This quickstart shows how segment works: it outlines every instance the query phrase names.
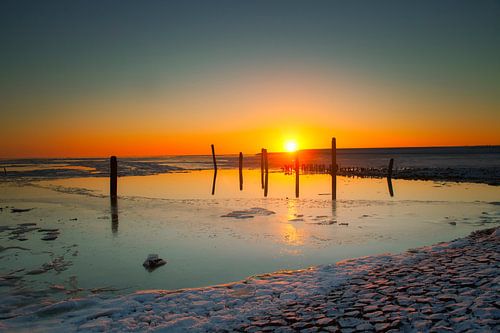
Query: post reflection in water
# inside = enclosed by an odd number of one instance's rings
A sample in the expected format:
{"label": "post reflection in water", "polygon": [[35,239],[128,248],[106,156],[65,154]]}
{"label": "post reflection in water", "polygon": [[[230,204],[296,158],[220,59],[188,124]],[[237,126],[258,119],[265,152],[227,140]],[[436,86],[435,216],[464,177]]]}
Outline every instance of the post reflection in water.
{"label": "post reflection in water", "polygon": [[337,202],[336,200],[332,200],[332,219],[330,220],[337,222]]}
{"label": "post reflection in water", "polygon": [[118,218],[118,212],[117,197],[111,197],[111,225],[112,233],[115,234],[118,232],[119,219]]}
{"label": "post reflection in water", "polygon": [[[287,203],[288,207],[287,214],[288,223],[281,224],[281,232],[283,237],[283,241],[286,245],[296,247],[304,245],[305,234],[303,228],[295,226],[295,222],[303,222],[301,214],[298,214],[297,199],[289,199]],[[296,249],[292,251],[289,248],[287,251],[291,254],[297,255],[301,254],[301,249]]]}
{"label": "post reflection in water", "polygon": [[392,183],[392,179],[389,177],[387,179],[388,188],[390,196],[393,197],[394,195],[393,187]]}
{"label": "post reflection in water", "polygon": [[214,170],[213,179],[212,186],[212,190],[211,194],[214,195],[215,193],[216,183],[217,173],[217,169]]}

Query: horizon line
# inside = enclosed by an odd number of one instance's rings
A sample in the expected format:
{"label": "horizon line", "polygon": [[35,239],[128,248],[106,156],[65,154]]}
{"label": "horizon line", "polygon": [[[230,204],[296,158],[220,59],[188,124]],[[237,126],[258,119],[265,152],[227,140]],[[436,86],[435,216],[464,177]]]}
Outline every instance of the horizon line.
{"label": "horizon line", "polygon": [[[115,156],[123,158],[159,158],[164,157],[187,156],[211,156],[210,151],[206,154],[173,154],[151,155],[112,155],[90,156],[76,156],[72,157],[68,156],[51,157],[45,156],[15,157],[0,157],[0,160],[18,160],[41,159],[52,159],[50,160],[59,159],[101,159],[108,158],[112,156]],[[447,145],[431,146],[421,146],[377,147],[352,147],[337,148],[337,150],[385,149],[405,149],[428,148],[468,148],[491,147],[500,147],[500,144],[492,144],[490,145],[453,145],[445,146]],[[306,148],[304,149],[298,149],[298,151],[328,150],[332,148]],[[225,156],[238,155],[239,153],[231,153],[215,154],[221,156]],[[279,151],[269,151],[269,153],[293,153],[295,152]],[[259,155],[260,151],[256,153],[246,153],[253,155]]]}

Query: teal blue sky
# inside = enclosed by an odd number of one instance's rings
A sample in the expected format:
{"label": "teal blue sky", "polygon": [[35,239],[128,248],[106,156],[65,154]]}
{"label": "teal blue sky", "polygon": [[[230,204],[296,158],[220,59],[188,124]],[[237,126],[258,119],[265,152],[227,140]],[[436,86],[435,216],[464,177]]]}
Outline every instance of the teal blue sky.
{"label": "teal blue sky", "polygon": [[2,98],[29,89],[42,94],[78,93],[130,85],[155,85],[157,79],[174,82],[190,75],[230,64],[234,66],[258,59],[264,61],[297,58],[327,66],[331,64],[343,64],[412,84],[425,83],[475,93],[495,98],[500,93],[500,1],[29,1],[3,1],[0,5],[0,35],[2,46],[0,58]]}

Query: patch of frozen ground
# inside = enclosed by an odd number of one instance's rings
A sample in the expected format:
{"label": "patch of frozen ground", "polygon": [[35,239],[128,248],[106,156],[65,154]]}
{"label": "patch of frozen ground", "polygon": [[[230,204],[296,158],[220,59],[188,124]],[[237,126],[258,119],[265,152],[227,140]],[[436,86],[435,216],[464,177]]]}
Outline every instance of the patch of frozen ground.
{"label": "patch of frozen ground", "polygon": [[[276,329],[289,327],[322,327],[335,330],[351,328],[384,330],[395,328],[410,332],[432,327],[450,330],[491,330],[500,315],[492,305],[498,303],[498,250],[500,241],[498,228],[485,231],[475,232],[468,237],[450,242],[411,250],[401,254],[371,256],[348,260],[332,265],[324,265],[297,271],[287,271],[251,277],[240,282],[204,288],[172,291],[160,290],[142,291],[120,297],[105,299],[99,296],[68,300],[52,304],[43,304],[31,307],[32,312],[3,322],[1,328],[14,331],[35,329],[40,332],[95,331],[121,332],[126,331],[181,332],[208,332],[224,330],[250,331],[264,327]],[[465,315],[469,307],[473,311]]]}
{"label": "patch of frozen ground", "polygon": [[272,211],[264,208],[256,207],[252,207],[252,208],[244,210],[236,210],[226,214],[220,216],[223,217],[229,217],[239,219],[253,218],[255,216],[267,216],[275,214],[276,213]]}

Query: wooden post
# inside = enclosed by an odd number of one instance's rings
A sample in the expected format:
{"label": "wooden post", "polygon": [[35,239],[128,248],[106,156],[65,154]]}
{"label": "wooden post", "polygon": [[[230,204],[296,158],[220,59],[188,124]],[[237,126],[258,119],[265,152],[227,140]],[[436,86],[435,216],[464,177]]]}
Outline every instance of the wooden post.
{"label": "wooden post", "polygon": [[264,148],[262,148],[261,151],[261,188],[264,189]]}
{"label": "wooden post", "polygon": [[217,166],[215,154],[214,144],[211,144],[212,155],[213,159],[214,170],[217,171]]}
{"label": "wooden post", "polygon": [[110,161],[110,197],[112,198],[116,198],[117,196],[117,160],[116,156],[111,156]]}
{"label": "wooden post", "polygon": [[4,176],[7,176],[7,171],[5,167],[3,168],[4,170]]}
{"label": "wooden post", "polygon": [[394,159],[392,157],[389,162],[387,178],[388,188],[390,196],[393,197],[394,195],[394,193],[392,183],[392,175]]}
{"label": "wooden post", "polygon": [[392,157],[389,162],[388,171],[387,179],[388,178],[392,178],[393,166],[394,160]]}
{"label": "wooden post", "polygon": [[336,181],[337,169],[336,148],[336,138],[332,138],[331,149],[331,162],[332,166],[331,170],[332,180],[332,200],[336,200]]}
{"label": "wooden post", "polygon": [[214,144],[211,144],[211,148],[213,160],[214,171],[212,187],[212,191],[211,194],[214,195],[215,193],[216,184],[217,170],[217,164],[215,154]]}
{"label": "wooden post", "polygon": [[298,150],[295,154],[295,194],[296,198],[299,198],[299,159],[299,155]]}
{"label": "wooden post", "polygon": [[269,172],[268,165],[268,156],[267,149],[264,149],[264,153],[265,157],[264,159],[265,169],[265,174],[264,191],[264,196],[267,197],[268,193],[268,170]]}
{"label": "wooden post", "polygon": [[243,174],[242,170],[243,166],[243,155],[241,151],[239,154],[239,187],[241,192],[243,189]]}

